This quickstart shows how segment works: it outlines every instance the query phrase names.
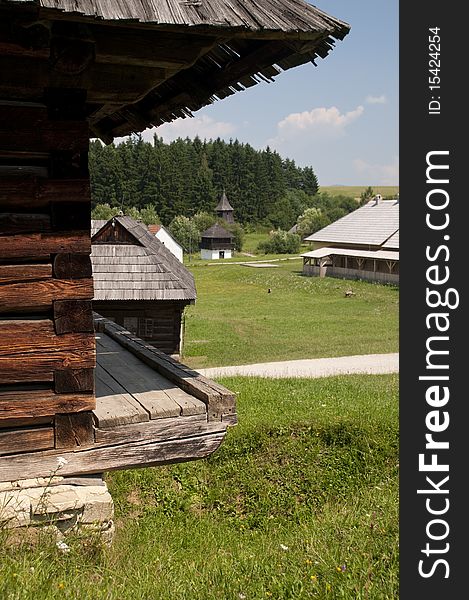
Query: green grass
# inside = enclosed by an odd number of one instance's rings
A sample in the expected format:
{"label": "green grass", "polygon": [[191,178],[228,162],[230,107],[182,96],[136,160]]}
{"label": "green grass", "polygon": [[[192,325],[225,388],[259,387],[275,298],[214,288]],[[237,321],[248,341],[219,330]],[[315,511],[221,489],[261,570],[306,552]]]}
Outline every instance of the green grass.
{"label": "green grass", "polygon": [[[393,352],[398,352],[398,305],[399,293],[397,288],[363,282],[324,278],[305,277],[301,274],[302,260],[287,260],[278,263],[280,267],[263,269],[233,265],[208,266],[204,260],[192,265],[198,295],[196,305],[186,308],[184,362],[198,368],[295,359]],[[345,298],[345,291],[352,288],[356,296]]]}
{"label": "green grass", "polygon": [[63,555],[46,538],[40,546],[13,548],[0,545],[0,599],[5,600],[53,600],[57,599],[104,600],[238,600],[249,599],[394,600],[398,595],[398,380],[396,375],[335,377],[313,380],[269,380],[238,378],[220,380],[238,393],[239,425],[230,431],[220,449],[208,460],[165,467],[127,471],[110,475],[107,480],[116,504],[117,534],[111,549],[100,549],[96,543],[83,544],[70,539],[71,553]]}
{"label": "green grass", "polygon": [[246,233],[244,237],[243,244],[243,252],[253,253],[255,254],[259,243],[268,239],[270,228],[265,228],[264,232],[262,230],[250,233]]}
{"label": "green grass", "polygon": [[[359,199],[362,192],[366,190],[368,186],[320,186],[319,193],[327,192],[331,195],[344,195]],[[396,196],[399,192],[399,186],[371,186],[375,194],[380,194],[384,197]]]}

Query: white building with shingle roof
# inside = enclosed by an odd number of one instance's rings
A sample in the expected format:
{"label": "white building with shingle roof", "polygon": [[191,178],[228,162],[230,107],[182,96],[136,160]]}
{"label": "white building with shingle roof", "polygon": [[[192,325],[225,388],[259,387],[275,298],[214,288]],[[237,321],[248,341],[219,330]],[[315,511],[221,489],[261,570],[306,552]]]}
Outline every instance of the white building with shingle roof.
{"label": "white building with shingle roof", "polygon": [[399,284],[399,200],[384,200],[378,195],[364,206],[359,208],[304,239],[313,244],[313,250],[302,255],[304,260],[303,273],[312,276],[329,276],[350,279],[361,279],[377,282]]}

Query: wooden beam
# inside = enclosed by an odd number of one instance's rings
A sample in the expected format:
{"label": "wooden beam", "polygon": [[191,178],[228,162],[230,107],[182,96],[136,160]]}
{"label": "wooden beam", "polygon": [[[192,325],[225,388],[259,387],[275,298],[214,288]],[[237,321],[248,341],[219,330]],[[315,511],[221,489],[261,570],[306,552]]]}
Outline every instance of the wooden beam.
{"label": "wooden beam", "polygon": [[94,409],[96,405],[95,399],[93,393],[61,394],[57,394],[49,390],[30,390],[26,391],[16,391],[0,392],[0,425],[3,420],[12,419],[19,419],[26,418],[31,416],[40,417],[52,416],[58,413],[68,413],[86,411],[90,411]]}
{"label": "wooden beam", "polygon": [[52,254],[65,253],[91,253],[91,243],[89,231],[79,231],[77,232],[17,235],[0,237],[0,255],[4,259],[35,258],[39,258],[46,257]]}
{"label": "wooden beam", "polygon": [[48,426],[53,427],[53,416],[47,416],[45,417],[30,417],[18,419],[3,419],[1,422],[1,426],[2,430],[9,428],[20,429],[33,427],[36,428],[40,426]]}
{"label": "wooden beam", "polygon": [[118,28],[111,29],[105,26],[95,26],[90,28],[91,34],[95,41],[95,59],[97,63],[105,63],[125,66],[129,65],[175,69],[186,68],[192,64],[203,54],[220,40],[213,36],[204,36],[194,35],[189,37],[183,34],[176,35],[172,33]]}
{"label": "wooden beam", "polygon": [[[148,31],[148,27],[133,28],[128,22],[124,28],[118,21],[114,27],[98,25],[92,22],[87,28],[85,39],[81,43],[89,43],[90,47],[74,48],[75,54],[82,55],[85,60],[92,58],[97,62],[127,66],[141,66],[167,68],[183,68],[192,63],[204,52],[221,38],[213,36],[213,31],[208,30],[204,36],[194,32],[190,36],[180,31],[169,33],[161,29]],[[35,30],[31,27],[17,27],[14,34],[7,23],[0,22],[0,53],[4,55],[17,56],[27,56],[39,59],[49,59],[50,45],[55,45],[61,34],[63,45],[67,42],[67,32],[57,30],[61,20],[55,15],[52,33],[38,22]],[[80,37],[69,30],[68,39]],[[41,44],[36,41],[38,35],[42,36]],[[70,14],[66,24],[70,27]]]}
{"label": "wooden beam", "polygon": [[[93,368],[95,364],[95,344],[94,333],[81,333],[67,334],[58,336],[55,332],[53,321],[49,320],[0,320],[0,384],[27,381],[53,381],[53,372],[65,368]],[[34,409],[30,414],[35,414]],[[66,410],[60,412],[72,412]]]}
{"label": "wooden beam", "polygon": [[[26,264],[4,265],[0,265],[0,284],[16,284],[27,281],[46,280],[52,277],[52,264]],[[2,288],[0,288],[0,298],[2,294]]]}
{"label": "wooden beam", "polygon": [[0,213],[0,235],[8,234],[8,235],[28,233],[45,232],[51,232],[51,223],[50,216],[45,214],[39,214],[35,213],[31,214],[23,213]]}
{"label": "wooden beam", "polygon": [[[79,300],[91,300],[93,296],[93,279],[62,280],[50,278],[42,280],[17,283],[7,283],[0,286],[0,313],[10,312],[14,313],[50,310],[58,305],[56,301],[64,301],[68,299]],[[91,301],[85,306],[89,312],[88,320],[92,324]],[[70,315],[70,319],[77,315],[73,311]],[[94,331],[88,327],[87,331]],[[83,307],[79,310],[83,313]],[[76,306],[71,308],[76,310]]]}
{"label": "wooden beam", "polygon": [[37,122],[32,125],[23,124],[12,115],[11,121],[0,123],[0,151],[20,151],[25,154],[37,152],[48,153],[52,151],[80,151],[87,150],[89,143],[89,132],[88,123],[81,121],[49,121]]}
{"label": "wooden beam", "polygon": [[48,165],[50,177],[56,179],[89,179],[88,162],[88,151],[75,151],[54,151],[50,153],[49,161]]}
{"label": "wooden beam", "polygon": [[5,369],[9,366],[7,361],[2,362],[0,358],[0,384],[20,384],[18,385],[39,383],[44,384],[52,384],[54,380],[54,373],[53,368],[50,368],[42,370],[38,370],[37,366],[33,364],[24,365],[23,369],[18,369],[14,371],[10,372],[10,375]]}
{"label": "wooden beam", "polygon": [[7,162],[6,164],[0,164],[0,176],[2,184],[4,178],[17,177],[37,177],[44,178],[48,177],[48,168],[46,165],[12,164]]}
{"label": "wooden beam", "polygon": [[118,446],[130,443],[145,442],[158,442],[169,441],[175,439],[185,439],[191,437],[205,434],[222,433],[226,432],[226,426],[219,422],[208,423],[205,416],[199,415],[194,416],[169,418],[154,420],[143,423],[138,423],[109,428],[96,428],[95,433],[95,447],[108,446],[113,445]]}
{"label": "wooden beam", "polygon": [[13,170],[11,174],[0,178],[0,209],[13,212],[21,208],[26,210],[37,209],[48,207],[49,203],[59,201],[76,202],[91,201],[90,182],[85,179],[78,179],[54,180],[21,173],[15,174]]}
{"label": "wooden beam", "polygon": [[74,85],[55,85],[51,82],[43,91],[43,102],[47,105],[48,119],[52,121],[79,121],[86,122],[87,112],[86,106],[87,98],[87,89]]}
{"label": "wooden beam", "polygon": [[226,413],[228,414],[223,414],[221,419],[223,423],[224,423],[228,426],[234,426],[238,424],[238,418],[236,413]]}
{"label": "wooden beam", "polygon": [[54,427],[37,427],[33,428],[0,430],[0,455],[24,453],[50,449],[54,447]]}
{"label": "wooden beam", "polygon": [[31,453],[3,457],[0,473],[0,481],[7,481],[16,480],[20,472],[23,479],[49,476],[53,474],[65,476],[99,473],[106,471],[146,466],[156,466],[206,458],[218,448],[223,440],[225,432],[216,433],[162,442],[140,442],[68,452],[63,450],[57,450]]}
{"label": "wooden beam", "polygon": [[105,103],[115,101],[125,104],[130,104],[142,98],[151,90],[175,73],[167,69],[132,66],[125,70],[122,65],[104,64],[92,64],[81,74],[68,74],[55,71],[47,60],[38,60],[25,57],[0,56],[0,73],[8,73],[8,77],[3,77],[0,81],[0,96],[6,99],[42,100],[45,88],[87,90],[87,103]]}
{"label": "wooden beam", "polygon": [[16,124],[22,128],[33,130],[47,119],[47,106],[42,103],[37,103],[14,100],[8,100],[0,99],[0,129],[4,128],[11,129]]}

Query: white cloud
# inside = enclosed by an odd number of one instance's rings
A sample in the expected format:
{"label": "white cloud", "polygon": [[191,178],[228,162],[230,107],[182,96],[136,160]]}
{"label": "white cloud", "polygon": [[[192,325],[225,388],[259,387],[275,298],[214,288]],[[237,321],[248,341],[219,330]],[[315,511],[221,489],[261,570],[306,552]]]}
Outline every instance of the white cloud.
{"label": "white cloud", "polygon": [[391,163],[383,165],[369,163],[360,158],[354,159],[353,163],[355,170],[363,176],[366,176],[371,185],[398,185],[399,181],[399,157],[394,157]]}
{"label": "white cloud", "polygon": [[334,139],[343,135],[347,126],[358,119],[362,115],[364,110],[363,106],[359,106],[353,110],[346,113],[341,113],[337,107],[333,106],[328,108],[324,107],[315,108],[310,111],[306,111],[301,113],[292,113],[286,117],[277,124],[277,135],[266,142],[271,146],[278,149],[293,142],[300,142],[307,139],[309,141],[316,140]]}
{"label": "white cloud", "polygon": [[173,141],[179,137],[184,138],[188,137],[191,138],[198,136],[202,139],[215,139],[218,137],[223,138],[229,136],[235,132],[236,128],[234,124],[228,122],[216,121],[210,117],[204,115],[198,117],[180,118],[170,123],[166,123],[158,127],[147,130],[142,134],[143,138],[148,141],[152,141],[155,133],[166,142]]}
{"label": "white cloud", "polygon": [[363,106],[359,106],[354,110],[342,115],[336,107],[327,108],[323,107],[314,109],[300,113],[292,113],[278,123],[278,129],[280,134],[287,135],[297,132],[307,131],[325,128],[332,132],[342,132],[348,124],[356,120],[363,112]]}
{"label": "white cloud", "polygon": [[366,98],[366,103],[371,104],[385,104],[387,101],[386,97],[384,94],[380,96],[376,96],[368,95]]}

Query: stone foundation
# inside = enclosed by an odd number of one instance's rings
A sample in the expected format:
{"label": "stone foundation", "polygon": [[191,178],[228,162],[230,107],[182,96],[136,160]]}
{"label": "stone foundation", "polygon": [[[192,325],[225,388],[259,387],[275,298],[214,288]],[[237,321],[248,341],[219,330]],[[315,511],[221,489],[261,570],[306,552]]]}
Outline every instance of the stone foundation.
{"label": "stone foundation", "polygon": [[40,479],[20,480],[13,482],[0,483],[0,527],[9,528],[16,528],[18,532],[24,528],[29,530],[33,528],[44,527],[56,534],[59,540],[69,533],[88,533],[98,535],[103,542],[109,544],[112,540],[114,529],[114,505],[106,484],[101,475],[66,478],[56,476],[49,479]]}

